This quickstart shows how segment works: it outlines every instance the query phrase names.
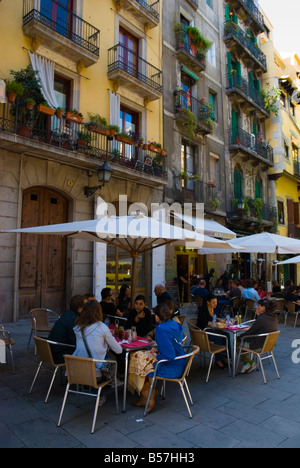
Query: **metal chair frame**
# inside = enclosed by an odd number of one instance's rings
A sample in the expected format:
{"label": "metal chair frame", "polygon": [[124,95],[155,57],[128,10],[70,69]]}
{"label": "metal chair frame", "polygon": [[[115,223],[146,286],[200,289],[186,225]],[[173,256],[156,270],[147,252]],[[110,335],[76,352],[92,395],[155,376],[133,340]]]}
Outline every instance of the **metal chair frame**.
{"label": "metal chair frame", "polygon": [[[157,381],[163,381],[163,398],[165,398],[165,382],[176,382],[179,384],[190,418],[192,418],[192,415],[187,397],[185,391],[184,387],[185,387],[190,401],[190,404],[193,405],[193,401],[187,384],[186,377],[188,374],[191,367],[192,363],[194,357],[200,350],[198,346],[189,346],[184,349],[188,349],[192,348],[192,352],[176,358],[173,360],[162,360],[157,363],[152,380],[146,405],[145,407],[144,416],[146,416],[151,395],[152,391],[155,386]],[[159,368],[162,363],[178,361],[183,359],[187,359],[187,363],[185,369],[181,378],[166,378],[157,376],[157,372]]]}
{"label": "metal chair frame", "polygon": [[[59,419],[57,426],[60,427],[62,418],[64,411],[67,398],[69,393],[94,397],[96,400],[93,418],[91,433],[94,434],[101,393],[103,388],[112,382],[106,381],[97,384],[96,363],[111,364],[115,366],[114,371],[114,383],[116,406],[116,411],[119,415],[118,393],[117,376],[117,362],[112,360],[96,360],[89,358],[84,358],[76,356],[67,356],[65,358],[68,382],[66,387]],[[95,388],[98,392],[95,394],[83,390],[79,391],[79,386],[86,386]],[[85,367],[84,375],[81,374],[82,366],[83,364]],[[76,385],[76,390],[69,389],[72,385]],[[74,372],[73,368],[77,369]]]}
{"label": "metal chair frame", "polygon": [[[276,362],[273,351],[278,339],[279,335],[280,335],[280,331],[276,332],[269,333],[256,335],[249,335],[242,338],[240,346],[240,349],[237,361],[236,370],[237,371],[241,356],[244,353],[248,353],[253,354],[257,356],[262,373],[265,385],[267,382],[264,369],[262,362],[263,361],[268,359],[272,359],[278,379],[280,379],[280,376]],[[265,341],[261,351],[260,352],[247,348],[243,348],[244,341],[247,341],[252,338],[257,338],[260,337],[266,337]],[[265,354],[264,358],[262,356]]]}
{"label": "metal chair frame", "polygon": [[[59,319],[60,316],[55,312],[49,309],[43,308],[35,308],[30,311],[29,314],[31,316],[32,320],[32,326],[30,335],[27,347],[27,349],[29,348],[32,336],[32,335],[37,336],[38,333],[45,333],[49,334],[52,328],[53,327],[49,325],[49,316],[51,315],[57,319]],[[43,323],[39,324],[39,322],[40,321]],[[39,317],[40,313],[42,315]],[[35,355],[36,353],[36,348],[35,350]]]}
{"label": "metal chair frame", "polygon": [[37,378],[40,371],[44,363],[49,363],[54,369],[53,375],[48,390],[45,401],[47,403],[50,393],[52,389],[55,378],[59,369],[65,368],[65,363],[57,364],[54,361],[50,345],[56,345],[69,347],[75,350],[75,346],[67,344],[61,343],[56,342],[44,339],[43,338],[34,336],[35,343],[38,354],[39,354],[40,362],[28,394],[31,394]]}

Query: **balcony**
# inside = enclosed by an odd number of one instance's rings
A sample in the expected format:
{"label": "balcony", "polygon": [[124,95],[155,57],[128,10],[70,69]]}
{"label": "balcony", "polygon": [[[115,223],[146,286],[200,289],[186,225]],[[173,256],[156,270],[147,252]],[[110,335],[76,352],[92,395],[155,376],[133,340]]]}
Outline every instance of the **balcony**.
{"label": "balcony", "polygon": [[225,23],[224,28],[224,41],[230,51],[236,53],[246,65],[250,69],[253,67],[255,71],[267,73],[267,63],[266,56],[260,49],[244,31],[234,22],[230,21]]}
{"label": "balcony", "polygon": [[[231,224],[234,224],[240,227],[249,228],[250,226],[256,228],[262,227],[262,226],[271,228],[275,225],[277,218],[277,209],[271,206],[264,203],[263,202],[261,207],[261,199],[253,199],[248,197],[242,198],[244,204],[244,208],[239,207],[236,199],[230,199],[230,210],[227,214],[227,218],[229,219]],[[260,204],[256,204],[258,200]]]}
{"label": "balcony", "polygon": [[238,155],[242,155],[244,162],[251,160],[253,165],[258,165],[261,161],[266,167],[266,169],[274,166],[274,152],[272,147],[265,141],[260,138],[262,137],[257,138],[254,134],[250,134],[244,130],[240,128],[236,128],[229,131],[229,150],[232,156]]}
{"label": "balcony", "polygon": [[172,195],[174,201],[181,204],[195,202],[200,203],[204,203],[206,212],[214,213],[217,211],[225,212],[225,197],[221,190],[218,190],[216,186],[201,180],[202,179],[196,178],[192,174],[188,177],[178,176],[174,177],[175,186]]}
{"label": "balcony", "polygon": [[261,93],[252,86],[243,78],[232,70],[233,74],[228,74],[226,77],[227,82],[226,87],[226,92],[229,98],[238,103],[242,109],[244,113],[248,114],[254,111],[257,111],[260,117],[269,117],[269,112],[266,110],[265,105],[264,98]]}
{"label": "balcony", "polygon": [[61,5],[57,0],[48,0],[48,10],[39,6],[39,10],[34,7],[41,4],[32,0],[24,0],[23,7],[23,31],[25,35],[33,39],[37,45],[35,47],[42,45],[52,50],[77,63],[81,62],[87,67],[96,63],[99,58],[100,36],[100,31],[66,8]]}
{"label": "balcony", "polygon": [[116,92],[120,85],[149,101],[153,101],[161,98],[163,89],[162,84],[162,71],[157,68],[140,57],[136,54],[119,43],[108,50],[108,78],[114,82],[114,89]]}
{"label": "balcony", "polygon": [[199,5],[199,0],[187,0],[187,1],[195,11],[198,9]]}
{"label": "balcony", "polygon": [[176,31],[176,51],[177,59],[197,74],[199,74],[205,70],[206,66],[206,53],[207,51],[204,47],[202,51],[194,47],[190,38],[183,28],[181,28]]}
{"label": "balcony", "polygon": [[194,133],[199,134],[206,135],[212,133],[213,129],[213,121],[211,117],[212,112],[209,105],[190,96],[190,93],[188,93],[183,90],[176,90],[174,94],[175,118],[177,123],[183,127],[187,133],[190,122],[189,112],[195,115],[197,120],[197,126]]}
{"label": "balcony", "polygon": [[264,32],[264,19],[263,15],[259,10],[259,9],[255,4],[253,0],[226,0],[226,2],[229,6],[231,10],[235,12],[245,23],[249,25],[256,34],[257,35],[260,33]]}
{"label": "balcony", "polygon": [[294,169],[294,175],[298,176],[299,178],[300,176],[300,162],[296,160],[293,161]]}
{"label": "balcony", "polygon": [[129,12],[143,24],[146,31],[155,27],[158,26],[160,19],[159,11],[160,7],[160,0],[115,0],[116,8],[117,12],[119,12],[123,9]]}
{"label": "balcony", "polygon": [[[152,151],[148,147],[144,148],[118,141],[114,138],[108,138],[96,131],[88,131],[86,125],[70,120],[66,114],[60,119],[55,116],[49,116],[39,112],[36,105],[32,111],[25,110],[24,102],[20,100],[15,104],[0,104],[0,148],[19,154],[30,152],[31,155],[35,155],[42,159],[50,159],[71,164],[90,170],[99,166],[99,162],[107,159],[114,171],[114,176],[136,181],[137,177],[147,185],[154,186],[160,186],[166,184],[167,174],[165,167],[165,157],[158,157],[156,152]],[[83,133],[85,137],[81,138]]]}

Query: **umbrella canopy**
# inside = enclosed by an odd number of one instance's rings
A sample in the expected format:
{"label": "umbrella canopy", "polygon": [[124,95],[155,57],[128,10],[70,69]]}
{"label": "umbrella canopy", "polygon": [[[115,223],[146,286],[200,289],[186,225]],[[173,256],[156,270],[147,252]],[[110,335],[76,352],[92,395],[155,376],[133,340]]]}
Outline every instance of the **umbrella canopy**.
{"label": "umbrella canopy", "polygon": [[[236,234],[232,231],[227,228],[214,220],[204,219],[204,224],[203,228],[204,230],[204,234],[212,237],[219,238],[223,240],[231,240],[236,238]],[[197,218],[190,216],[184,214],[174,213],[174,217],[184,221],[185,225],[187,224],[194,228],[194,230],[198,231],[197,226],[203,224],[198,222]]]}
{"label": "umbrella canopy", "polygon": [[202,247],[211,248],[222,247],[225,251],[244,250],[241,248],[232,246],[231,243],[212,238],[193,231],[180,228],[137,213],[138,214],[118,217],[115,216],[92,220],[53,225],[1,231],[3,233],[13,233],[51,235],[57,235],[85,240],[95,242],[102,242],[108,245],[120,247],[128,252],[132,258],[133,262],[132,273],[132,297],[134,297],[135,289],[137,282],[137,257],[140,254],[161,246],[171,244],[184,246],[197,249]]}
{"label": "umbrella canopy", "polygon": [[[289,254],[293,254],[300,253],[300,240],[265,232],[263,233],[257,234],[236,239],[234,239],[234,245],[237,246],[242,247],[245,249],[242,253],[268,253]],[[224,253],[224,250],[215,248],[213,252],[212,249],[206,249],[204,245],[200,253]]]}
{"label": "umbrella canopy", "polygon": [[281,262],[278,262],[276,265],[294,264],[296,264],[300,263],[300,255],[297,256],[292,258]]}

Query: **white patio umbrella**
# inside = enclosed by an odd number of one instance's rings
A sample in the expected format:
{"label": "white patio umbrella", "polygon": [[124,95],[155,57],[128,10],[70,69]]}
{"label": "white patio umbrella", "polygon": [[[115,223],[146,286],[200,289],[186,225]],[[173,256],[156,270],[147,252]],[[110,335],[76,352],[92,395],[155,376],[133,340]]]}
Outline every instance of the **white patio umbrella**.
{"label": "white patio umbrella", "polygon": [[52,225],[10,230],[0,230],[0,233],[17,233],[28,234],[57,235],[85,240],[95,242],[102,242],[108,245],[120,247],[129,253],[132,258],[132,298],[134,296],[137,280],[137,259],[140,254],[161,246],[171,244],[186,246],[186,247],[198,249],[204,246],[208,248],[213,248],[222,247],[225,251],[243,250],[243,248],[233,246],[231,242],[227,242],[205,236],[190,230],[180,228],[137,213],[138,214],[118,217],[115,216],[92,220]]}
{"label": "white patio umbrella", "polygon": [[[242,253],[268,253],[289,254],[293,254],[300,253],[300,240],[282,236],[266,232],[257,234],[240,238],[234,239],[234,245],[245,249]],[[205,254],[212,253],[222,253],[226,252],[221,248],[213,249],[207,249],[204,245],[200,252]]]}
{"label": "white patio umbrella", "polygon": [[281,265],[292,264],[296,264],[300,263],[300,255],[297,256],[292,258],[281,262],[277,262],[276,266],[277,265]]}

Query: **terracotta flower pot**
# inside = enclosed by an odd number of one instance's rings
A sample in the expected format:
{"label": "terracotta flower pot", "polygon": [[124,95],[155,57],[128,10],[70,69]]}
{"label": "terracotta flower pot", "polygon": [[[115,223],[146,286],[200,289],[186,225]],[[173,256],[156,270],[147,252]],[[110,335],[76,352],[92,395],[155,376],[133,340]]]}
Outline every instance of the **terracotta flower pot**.
{"label": "terracotta flower pot", "polygon": [[10,103],[14,103],[16,99],[16,95],[14,93],[8,92],[7,93],[7,101]]}
{"label": "terracotta flower pot", "polygon": [[40,104],[37,107],[37,112],[39,112],[47,115],[52,116],[55,114],[55,110],[48,106],[47,106]]}

